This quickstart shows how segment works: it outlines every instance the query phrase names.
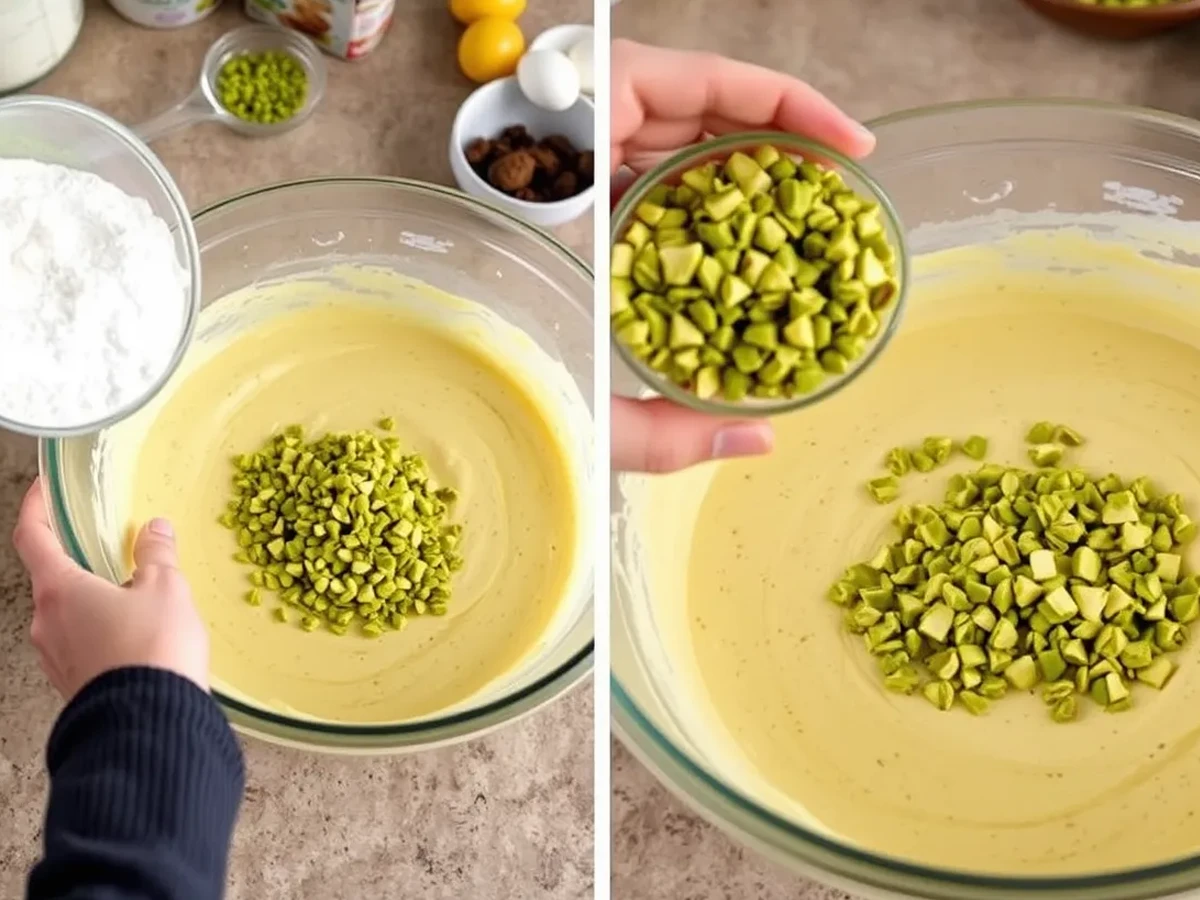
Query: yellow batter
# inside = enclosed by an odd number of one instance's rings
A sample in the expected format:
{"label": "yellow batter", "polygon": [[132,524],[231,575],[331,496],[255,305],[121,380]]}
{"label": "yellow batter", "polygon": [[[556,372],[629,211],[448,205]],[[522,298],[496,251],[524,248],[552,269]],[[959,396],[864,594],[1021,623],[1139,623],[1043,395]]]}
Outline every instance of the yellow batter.
{"label": "yellow batter", "polygon": [[[350,272],[337,283],[295,281],[228,297],[203,312],[197,345],[169,390],[122,438],[126,447],[138,446],[131,477],[130,523],[166,515],[176,525],[182,563],[211,634],[214,686],[279,712],[344,723],[392,722],[437,713],[468,699],[527,660],[552,628],[579,570],[579,485],[553,409],[522,380],[521,365],[502,358],[506,340],[527,357],[541,354],[530,340],[475,306],[391,276]],[[404,448],[422,453],[436,482],[459,490],[452,520],[463,524],[464,568],[453,577],[449,615],[414,617],[405,631],[372,640],[357,634],[306,633],[273,620],[273,600],[256,609],[244,602],[249,568],[232,560],[237,543],[216,520],[230,496],[231,456],[256,449],[272,432],[297,422],[310,433],[370,428],[383,416],[393,417]]]}
{"label": "yellow batter", "polygon": [[[1086,700],[1080,722],[1056,726],[1036,697],[1009,697],[984,718],[940,713],[923,699],[888,694],[859,640],[845,632],[825,590],[847,564],[867,558],[890,534],[891,508],[873,504],[862,484],[880,473],[885,450],[932,434],[987,435],[996,460],[1023,462],[1023,432],[1036,419],[1070,423],[1089,441],[1070,458],[1094,471],[1151,475],[1157,484],[1182,493],[1193,514],[1200,509],[1200,285],[1192,271],[1069,233],[1015,237],[994,247],[941,252],[920,261],[910,310],[895,341],[875,368],[833,399],[776,421],[778,449],[767,459],[729,462],[645,483],[634,516],[649,561],[652,616],[674,683],[662,690],[673,716],[724,779],[791,818],[863,848],[937,866],[1006,874],[1086,873],[1149,864],[1200,851],[1200,633],[1177,658],[1182,667],[1164,692],[1135,688],[1135,710],[1108,716]],[[939,500],[946,477],[971,465],[960,455],[948,468],[903,480],[904,501]],[[1193,545],[1185,561],[1196,572],[1200,555]]]}

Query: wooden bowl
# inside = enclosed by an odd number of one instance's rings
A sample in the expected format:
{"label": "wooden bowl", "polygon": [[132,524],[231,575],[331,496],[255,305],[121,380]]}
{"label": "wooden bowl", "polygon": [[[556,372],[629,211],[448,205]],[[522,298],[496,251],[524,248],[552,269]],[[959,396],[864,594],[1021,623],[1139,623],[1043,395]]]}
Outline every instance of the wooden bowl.
{"label": "wooden bowl", "polygon": [[1026,5],[1052,20],[1086,34],[1106,38],[1127,40],[1147,37],[1200,19],[1200,0],[1186,0],[1147,7],[1107,7],[1081,3],[1076,0],[1022,0]]}

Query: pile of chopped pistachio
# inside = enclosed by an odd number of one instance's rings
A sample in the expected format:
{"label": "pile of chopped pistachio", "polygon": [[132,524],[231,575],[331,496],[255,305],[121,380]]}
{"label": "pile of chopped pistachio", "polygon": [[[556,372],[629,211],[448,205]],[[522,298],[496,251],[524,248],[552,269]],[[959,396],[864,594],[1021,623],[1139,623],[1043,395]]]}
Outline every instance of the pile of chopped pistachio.
{"label": "pile of chopped pistachio", "polygon": [[[457,497],[453,488],[431,486],[424,460],[417,454],[403,454],[397,438],[366,432],[328,434],[307,441],[300,426],[291,426],[268,440],[258,451],[234,458],[233,497],[219,522],[235,532],[239,548],[234,559],[253,566],[246,601],[261,605],[263,591],[277,592],[281,605],[273,612],[279,621],[288,622],[290,609],[298,613],[300,627],[311,632],[322,625],[339,636],[358,621],[362,635],[376,637],[389,629],[402,630],[411,614],[446,614],[452,573],[463,565],[458,549],[462,526],[449,523],[449,507]],[[394,423],[385,418],[379,427],[390,431]]]}
{"label": "pile of chopped pistachio", "polygon": [[295,56],[285,50],[250,51],[230,57],[222,66],[216,78],[216,92],[223,107],[239,119],[260,124],[269,124],[288,120],[304,107],[308,90],[308,76],[304,67]]}
{"label": "pile of chopped pistachio", "polygon": [[700,397],[736,402],[747,398],[776,399],[814,392],[828,377],[845,373],[882,331],[881,318],[899,293],[896,252],[889,240],[878,203],[851,190],[839,173],[812,162],[795,160],[774,146],[762,145],[751,154],[735,152],[721,164],[711,161],[683,173],[679,186],[656,185],[636,208],[635,219],[612,248],[611,326],[614,336],[651,369]]}
{"label": "pile of chopped pistachio", "polygon": [[[1131,708],[1134,681],[1162,690],[1176,668],[1168,655],[1186,642],[1189,624],[1200,616],[1200,579],[1182,572],[1181,548],[1197,531],[1178,494],[1159,495],[1144,476],[1127,481],[1114,473],[1095,478],[1079,468],[1057,467],[1068,447],[1081,445],[1082,437],[1067,427],[1038,422],[1027,436],[1036,470],[990,463],[948,479],[943,504],[902,506],[895,519],[899,539],[882,547],[871,560],[851,566],[829,591],[830,600],[846,608],[845,621],[877,659],[887,688],[907,695],[918,690],[939,709],[948,710],[957,702],[978,716],[1011,688],[1024,691],[1038,687],[1054,721],[1069,722],[1079,714],[1078,697],[1086,694],[1110,713]],[[986,455],[986,441],[975,435],[960,447],[967,456]]]}

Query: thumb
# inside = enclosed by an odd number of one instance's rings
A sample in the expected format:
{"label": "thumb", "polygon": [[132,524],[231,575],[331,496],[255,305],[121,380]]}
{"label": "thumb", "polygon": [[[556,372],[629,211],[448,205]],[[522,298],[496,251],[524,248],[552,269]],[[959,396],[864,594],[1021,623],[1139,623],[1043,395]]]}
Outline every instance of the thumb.
{"label": "thumb", "polygon": [[623,471],[670,472],[713,459],[766,454],[773,448],[774,436],[770,424],[760,420],[741,420],[713,417],[683,407],[664,399],[637,400],[613,396],[611,410],[612,468]]}
{"label": "thumb", "polygon": [[133,550],[135,569],[133,579],[135,584],[157,569],[178,569],[178,561],[174,531],[170,523],[163,518],[156,518],[149,521],[138,534]]}

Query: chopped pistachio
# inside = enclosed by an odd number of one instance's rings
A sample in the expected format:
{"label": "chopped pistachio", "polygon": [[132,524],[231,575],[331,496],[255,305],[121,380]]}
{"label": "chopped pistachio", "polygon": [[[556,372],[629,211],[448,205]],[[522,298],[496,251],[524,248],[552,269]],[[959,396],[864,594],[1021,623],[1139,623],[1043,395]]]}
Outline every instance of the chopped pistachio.
{"label": "chopped pistachio", "polygon": [[[1174,662],[1165,657],[1185,643],[1188,623],[1200,618],[1200,577],[1184,574],[1177,533],[1189,538],[1195,530],[1177,494],[1160,495],[1146,478],[1092,477],[1082,469],[1050,466],[1033,470],[984,463],[974,472],[956,473],[946,480],[943,503],[901,506],[893,517],[900,538],[880,546],[868,563],[852,566],[830,591],[831,599],[851,610],[846,620],[878,658],[888,687],[908,694],[919,688],[932,702],[946,704],[946,686],[965,706],[1000,698],[1009,684],[1026,691],[1040,682],[1054,721],[1071,721],[1079,715],[1077,695],[1088,694],[1110,713],[1129,709],[1134,701],[1128,687],[1133,680],[1161,689],[1174,671]],[[948,452],[947,438],[927,438],[916,451],[895,450],[884,458],[890,472],[934,469]],[[1061,426],[1054,426],[1044,442],[1077,446],[1081,439]],[[901,476],[893,473],[879,482],[889,487]]]}
{"label": "chopped pistachio", "polygon": [[985,437],[978,435],[972,435],[961,443],[961,449],[963,453],[972,459],[977,460],[981,460],[986,456],[988,448],[988,442]]}
{"label": "chopped pistachio", "polygon": [[952,707],[955,697],[955,688],[948,681],[936,680],[926,684],[922,692],[926,699],[938,709],[944,711],[948,710]]}
{"label": "chopped pistachio", "polygon": [[1037,669],[1034,660],[1031,656],[1023,656],[1016,659],[1005,669],[1004,674],[1006,678],[1013,687],[1019,690],[1026,690],[1032,688],[1036,683],[1038,679]]}
{"label": "chopped pistachio", "polygon": [[1163,688],[1175,670],[1175,664],[1165,656],[1160,656],[1151,661],[1148,665],[1137,670],[1136,677],[1138,681],[1159,690]]}
{"label": "chopped pistachio", "polygon": [[886,504],[896,499],[899,494],[899,480],[894,476],[889,475],[869,480],[867,484],[868,491],[877,503]]}
{"label": "chopped pistachio", "polygon": [[1025,439],[1027,443],[1036,444],[1043,444],[1049,442],[1053,439],[1055,427],[1053,423],[1044,421],[1034,424],[1028,431]]}
{"label": "chopped pistachio", "polygon": [[1063,458],[1064,448],[1058,443],[1040,443],[1029,448],[1028,455],[1033,464],[1040,467],[1048,467],[1056,465]]}
{"label": "chopped pistachio", "polygon": [[1078,704],[1075,696],[1067,696],[1056,703],[1051,712],[1051,717],[1054,722],[1059,723],[1069,723],[1077,718],[1078,710]]}

